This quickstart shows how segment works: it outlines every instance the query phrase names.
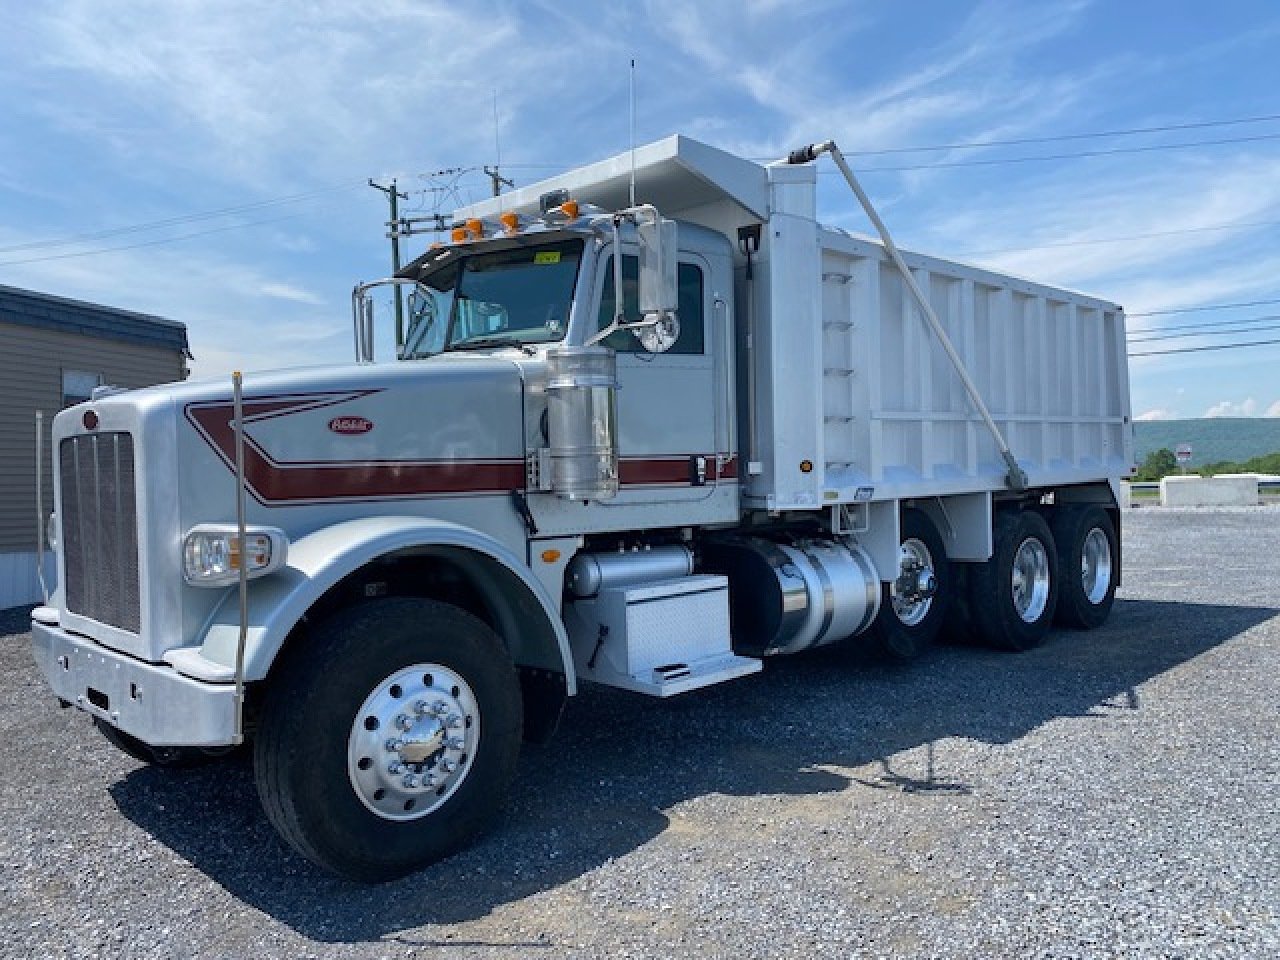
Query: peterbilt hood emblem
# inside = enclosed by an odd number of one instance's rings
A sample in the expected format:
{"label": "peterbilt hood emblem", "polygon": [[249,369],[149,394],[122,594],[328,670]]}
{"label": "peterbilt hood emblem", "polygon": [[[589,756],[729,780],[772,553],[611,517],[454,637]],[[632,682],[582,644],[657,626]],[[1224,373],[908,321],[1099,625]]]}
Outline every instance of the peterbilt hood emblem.
{"label": "peterbilt hood emblem", "polygon": [[328,423],[328,429],[334,433],[346,435],[356,435],[368,433],[374,428],[374,422],[362,416],[339,416],[331,419]]}

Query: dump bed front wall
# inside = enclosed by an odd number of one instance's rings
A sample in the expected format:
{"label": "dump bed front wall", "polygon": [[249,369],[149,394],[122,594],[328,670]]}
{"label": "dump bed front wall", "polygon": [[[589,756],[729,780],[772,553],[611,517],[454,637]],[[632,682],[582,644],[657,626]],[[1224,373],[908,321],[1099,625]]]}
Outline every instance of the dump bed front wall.
{"label": "dump bed front wall", "polygon": [[[823,499],[828,503],[871,497],[877,500],[1003,488],[1006,470],[993,441],[897,271],[879,245],[832,230],[821,230],[822,348]],[[1126,475],[1133,457],[1123,313],[1115,304],[936,259],[904,255],[1033,486],[1083,482]]]}

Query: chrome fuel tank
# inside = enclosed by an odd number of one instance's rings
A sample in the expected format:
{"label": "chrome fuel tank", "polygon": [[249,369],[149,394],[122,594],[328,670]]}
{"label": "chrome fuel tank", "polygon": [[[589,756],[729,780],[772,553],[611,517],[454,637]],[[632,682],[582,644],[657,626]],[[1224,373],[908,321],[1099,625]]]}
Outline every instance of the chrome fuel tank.
{"label": "chrome fuel tank", "polygon": [[843,540],[813,539],[780,543],[757,537],[735,537],[713,542],[704,547],[702,569],[729,577],[734,652],[750,656],[793,653],[843,640],[869,628],[879,610],[880,582],[869,556],[857,545]]}

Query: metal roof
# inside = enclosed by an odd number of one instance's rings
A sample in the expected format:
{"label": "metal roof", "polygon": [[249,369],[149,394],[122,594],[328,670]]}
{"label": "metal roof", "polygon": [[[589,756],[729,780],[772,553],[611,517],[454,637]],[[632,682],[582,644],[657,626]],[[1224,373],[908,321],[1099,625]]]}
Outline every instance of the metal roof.
{"label": "metal roof", "polygon": [[0,285],[0,322],[34,327],[122,342],[172,349],[189,356],[186,325],[182,323],[160,317],[8,286]]}

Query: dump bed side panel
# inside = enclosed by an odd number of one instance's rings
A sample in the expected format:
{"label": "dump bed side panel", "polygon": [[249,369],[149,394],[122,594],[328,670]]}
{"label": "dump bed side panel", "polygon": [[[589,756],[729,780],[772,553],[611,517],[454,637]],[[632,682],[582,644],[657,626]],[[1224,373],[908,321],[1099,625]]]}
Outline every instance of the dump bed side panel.
{"label": "dump bed side panel", "polygon": [[[1006,470],[993,441],[896,270],[878,244],[825,228],[821,231],[823,487],[825,502],[913,497],[1004,488]],[[904,254],[1032,486],[1091,481],[1126,475],[1133,457],[1123,311],[1117,306],[1085,296],[933,258]]]}

